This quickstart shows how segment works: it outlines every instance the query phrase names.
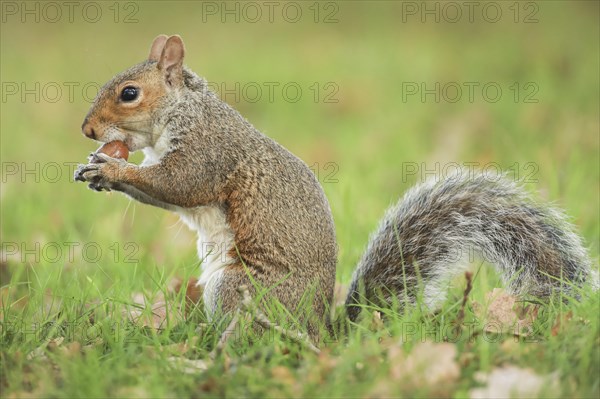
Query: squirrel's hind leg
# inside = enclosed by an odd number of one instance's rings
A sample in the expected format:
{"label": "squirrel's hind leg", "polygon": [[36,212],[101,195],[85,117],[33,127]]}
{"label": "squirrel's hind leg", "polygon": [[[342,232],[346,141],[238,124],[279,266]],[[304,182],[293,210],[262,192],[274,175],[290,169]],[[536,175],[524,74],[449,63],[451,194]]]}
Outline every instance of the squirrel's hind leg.
{"label": "squirrel's hind leg", "polygon": [[[206,313],[211,321],[219,323],[223,320],[231,318],[239,308],[244,313],[247,309],[241,308],[242,296],[238,289],[245,286],[255,304],[270,321],[283,329],[307,333],[313,342],[318,342],[321,334],[326,311],[325,299],[320,296],[317,286],[315,292],[310,291],[300,292],[296,289],[299,285],[298,276],[272,273],[267,276],[259,273],[254,274],[251,267],[237,262],[223,267],[205,284],[203,296]],[[267,331],[254,322],[252,328],[253,333],[238,338],[247,339],[253,335],[274,334],[274,331]],[[308,297],[298,297],[294,294],[309,295]],[[285,307],[285,311],[281,311],[281,307]]]}

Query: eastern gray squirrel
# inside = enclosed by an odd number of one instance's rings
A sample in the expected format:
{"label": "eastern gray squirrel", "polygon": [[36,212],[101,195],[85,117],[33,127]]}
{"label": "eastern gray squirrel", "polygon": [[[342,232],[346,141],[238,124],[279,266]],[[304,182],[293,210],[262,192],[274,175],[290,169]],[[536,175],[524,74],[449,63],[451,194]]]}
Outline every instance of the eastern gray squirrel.
{"label": "eastern gray squirrel", "polygon": [[[206,312],[212,317],[233,312],[239,304],[238,286],[266,287],[268,296],[277,300],[293,314],[310,291],[311,316],[303,315],[309,335],[315,338],[332,302],[336,270],[337,246],[333,220],[329,204],[319,183],[307,165],[280,145],[260,132],[209,89],[208,82],[183,65],[184,45],[181,37],[161,35],[153,41],[148,59],[117,75],[101,89],[82,125],[82,131],[87,137],[102,142],[123,141],[131,151],[143,150],[146,159],[139,166],[98,153],[103,162],[80,165],[75,174],[75,180],[87,181],[91,189],[120,191],[141,202],[178,213],[187,225],[198,232],[197,248],[203,266],[200,280]],[[439,181],[431,180],[411,189],[397,205],[391,208],[381,222],[354,274],[346,303],[349,319],[355,320],[363,303],[388,304],[395,299],[401,302],[414,301],[418,277],[422,278],[426,302],[434,304],[444,297],[444,282],[461,271],[457,256],[472,250],[483,252],[485,258],[492,261],[512,291],[547,296],[555,291],[578,285],[590,278],[591,263],[579,237],[559,210],[536,204],[519,186],[500,177],[481,173],[472,174],[458,173]]]}

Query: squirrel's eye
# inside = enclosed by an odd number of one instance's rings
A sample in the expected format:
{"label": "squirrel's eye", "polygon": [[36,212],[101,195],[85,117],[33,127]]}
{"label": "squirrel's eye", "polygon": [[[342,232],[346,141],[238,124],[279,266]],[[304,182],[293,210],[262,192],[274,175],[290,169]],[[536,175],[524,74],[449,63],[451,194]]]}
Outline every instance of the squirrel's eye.
{"label": "squirrel's eye", "polygon": [[127,102],[134,101],[138,96],[138,89],[132,86],[126,86],[122,91],[120,96],[121,100]]}

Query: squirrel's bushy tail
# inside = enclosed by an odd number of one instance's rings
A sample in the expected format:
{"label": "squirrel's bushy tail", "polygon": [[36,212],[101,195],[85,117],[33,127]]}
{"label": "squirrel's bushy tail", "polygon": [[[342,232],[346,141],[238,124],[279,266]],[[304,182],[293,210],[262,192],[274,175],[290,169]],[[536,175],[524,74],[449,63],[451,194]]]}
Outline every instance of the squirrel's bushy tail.
{"label": "squirrel's bushy tail", "polygon": [[432,306],[444,299],[448,281],[454,276],[464,271],[465,259],[475,253],[495,266],[510,291],[520,294],[525,293],[546,297],[556,290],[566,290],[585,281],[591,272],[591,263],[580,237],[574,231],[566,216],[559,210],[536,203],[521,186],[499,175],[461,170],[441,180],[432,179],[409,190],[399,202],[388,211],[372,238],[362,259],[355,270],[346,303],[348,317],[354,321],[360,312],[360,306],[353,306],[366,301],[383,307],[396,300],[401,303],[414,301],[419,280],[423,283],[423,299],[427,305]]}

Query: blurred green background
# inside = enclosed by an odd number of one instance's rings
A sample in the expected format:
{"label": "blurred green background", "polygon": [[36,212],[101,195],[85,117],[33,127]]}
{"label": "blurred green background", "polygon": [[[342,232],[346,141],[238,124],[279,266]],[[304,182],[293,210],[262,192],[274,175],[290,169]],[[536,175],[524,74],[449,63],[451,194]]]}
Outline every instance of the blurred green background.
{"label": "blurred green background", "polygon": [[[72,168],[99,145],[83,137],[79,129],[97,87],[122,70],[146,58],[152,39],[159,34],[180,34],[186,43],[186,65],[215,84],[222,96],[257,127],[295,153],[319,174],[335,217],[340,249],[338,279],[346,281],[384,210],[412,185],[452,163],[473,162],[482,167],[500,168],[511,176],[528,177],[528,188],[567,210],[596,259],[599,247],[599,3],[593,1],[509,2],[477,3],[471,16],[464,3],[354,1],[350,2],[246,3],[154,1],[134,2],[58,3],[60,10],[41,2],[3,2],[1,33],[1,227],[3,258],[13,270],[33,270],[39,282],[54,276],[60,281],[73,281],[102,290],[124,279],[139,287],[151,284],[142,270],[160,269],[170,274],[196,274],[195,238],[172,214],[130,201],[120,194],[96,193],[72,181]],[[434,91],[423,96],[422,88]],[[103,256],[92,253],[99,247]]]}

